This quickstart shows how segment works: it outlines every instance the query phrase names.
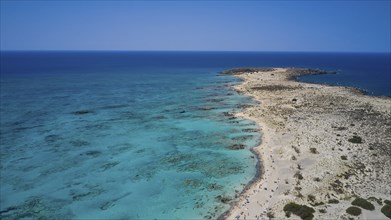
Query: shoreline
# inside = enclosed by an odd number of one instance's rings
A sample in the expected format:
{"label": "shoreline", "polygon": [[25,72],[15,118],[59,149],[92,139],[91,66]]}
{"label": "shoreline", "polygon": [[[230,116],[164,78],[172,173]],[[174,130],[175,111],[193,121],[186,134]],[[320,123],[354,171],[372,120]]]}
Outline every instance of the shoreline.
{"label": "shoreline", "polygon": [[[269,219],[269,217],[286,218],[283,207],[290,202],[294,202],[311,207],[315,210],[314,218],[348,218],[353,217],[345,211],[356,196],[366,198],[373,197],[380,200],[391,199],[391,181],[390,172],[391,164],[387,160],[388,154],[376,158],[379,164],[384,164],[382,168],[374,164],[371,157],[361,160],[356,158],[364,157],[368,150],[363,148],[376,143],[385,145],[385,150],[391,147],[391,139],[384,135],[391,129],[391,111],[386,109],[391,106],[391,98],[370,96],[355,88],[320,84],[307,83],[297,80],[296,76],[312,74],[330,74],[320,70],[293,68],[241,68],[224,71],[223,74],[230,74],[238,77],[242,80],[241,84],[233,86],[236,91],[252,97],[259,104],[246,108],[235,116],[249,119],[257,123],[260,129],[262,137],[261,144],[251,149],[258,159],[257,174],[253,180],[249,182],[240,194],[239,199],[231,203],[231,208],[220,216],[219,219]],[[369,138],[365,137],[363,143],[357,144],[349,143],[349,136],[356,136],[363,126],[364,133],[374,127],[364,125],[374,120],[378,125],[375,134],[372,132]],[[363,213],[358,217],[371,218],[387,218],[380,211],[381,207],[380,203],[371,201],[376,207],[375,211],[368,211],[363,209]],[[356,119],[360,125],[360,130],[357,126],[343,127]],[[361,186],[369,183],[373,187],[356,190]],[[362,113],[356,109],[363,110],[362,119],[353,115]],[[333,199],[338,200],[338,204],[328,203]],[[382,152],[384,149],[373,149],[369,151]],[[356,167],[360,161],[364,168]],[[321,98],[333,102],[325,103]],[[374,116],[366,119],[365,114]],[[371,176],[370,172],[375,173],[376,178]],[[354,151],[353,147],[362,147]],[[339,128],[337,124],[345,124]],[[312,138],[318,139],[313,143]]]}

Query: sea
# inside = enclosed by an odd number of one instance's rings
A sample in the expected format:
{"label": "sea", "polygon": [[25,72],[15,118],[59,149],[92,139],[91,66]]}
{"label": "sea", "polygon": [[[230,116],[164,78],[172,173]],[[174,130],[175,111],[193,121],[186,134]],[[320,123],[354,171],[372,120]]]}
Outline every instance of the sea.
{"label": "sea", "polygon": [[391,61],[389,53],[321,53],[287,52],[193,52],[133,51],[1,51],[0,93],[0,219],[215,219],[230,208],[229,203],[263,170],[250,148],[256,147],[263,140],[254,121],[235,117],[235,113],[250,105],[258,104],[250,98],[233,90],[232,86],[240,83],[239,78],[219,73],[224,70],[237,67],[293,67],[316,68],[337,72],[332,74],[298,77],[300,81],[357,87],[372,96],[391,96]]}

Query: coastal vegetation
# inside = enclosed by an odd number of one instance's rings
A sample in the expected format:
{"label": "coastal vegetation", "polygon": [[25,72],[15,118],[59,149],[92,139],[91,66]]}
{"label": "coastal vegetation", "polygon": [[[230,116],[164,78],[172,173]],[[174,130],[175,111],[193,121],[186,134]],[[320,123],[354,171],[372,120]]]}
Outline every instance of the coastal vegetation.
{"label": "coastal vegetation", "polygon": [[370,201],[374,201],[378,203],[379,205],[383,205],[382,199],[381,199],[374,197],[369,197],[368,200]]}
{"label": "coastal vegetation", "polygon": [[310,194],[309,196],[308,194],[308,200],[312,202],[313,202],[317,199],[316,198],[314,195]]}
{"label": "coastal vegetation", "polygon": [[298,147],[294,146],[291,147],[295,150],[295,152],[299,154],[300,153],[300,149]]}
{"label": "coastal vegetation", "polygon": [[290,68],[292,69],[288,69],[289,73],[293,75],[311,75],[328,74],[336,74],[336,71],[327,71],[319,69],[305,68]]}
{"label": "coastal vegetation", "polygon": [[347,213],[354,216],[359,216],[361,213],[361,209],[357,207],[353,206],[350,207],[346,209],[346,213]]}
{"label": "coastal vegetation", "polygon": [[319,212],[322,213],[326,213],[328,212],[324,209],[320,209]]}
{"label": "coastal vegetation", "polygon": [[313,214],[315,211],[314,209],[305,205],[300,205],[293,202],[286,204],[283,209],[285,213],[286,217],[290,217],[291,213],[296,215],[300,217],[301,219],[306,220],[312,220],[314,216]]}
{"label": "coastal vegetation", "polygon": [[339,202],[339,200],[335,199],[330,199],[328,202],[328,203],[333,204],[338,204]]}
{"label": "coastal vegetation", "polygon": [[270,219],[275,218],[275,216],[273,212],[267,212],[267,217]]}
{"label": "coastal vegetation", "polygon": [[274,68],[234,68],[232,69],[226,70],[222,72],[222,74],[226,74],[237,75],[244,73],[248,73],[261,72],[269,72],[274,71]]}
{"label": "coastal vegetation", "polygon": [[258,86],[250,88],[253,90],[262,91],[260,90],[267,91],[275,91],[288,90],[292,90],[296,88],[291,86],[277,85],[265,85],[263,86]]}
{"label": "coastal vegetation", "polygon": [[357,206],[358,206],[364,209],[369,210],[374,210],[375,208],[373,204],[366,200],[362,198],[357,198],[350,204]]}
{"label": "coastal vegetation", "polygon": [[382,213],[387,217],[391,219],[391,205],[389,204],[387,204],[383,206],[381,210]]}
{"label": "coastal vegetation", "polygon": [[302,173],[301,175],[300,171],[297,171],[294,176],[296,178],[300,180],[304,179],[303,178]]}
{"label": "coastal vegetation", "polygon": [[362,138],[356,135],[352,136],[354,137],[348,139],[349,142],[354,143],[361,144],[362,142]]}

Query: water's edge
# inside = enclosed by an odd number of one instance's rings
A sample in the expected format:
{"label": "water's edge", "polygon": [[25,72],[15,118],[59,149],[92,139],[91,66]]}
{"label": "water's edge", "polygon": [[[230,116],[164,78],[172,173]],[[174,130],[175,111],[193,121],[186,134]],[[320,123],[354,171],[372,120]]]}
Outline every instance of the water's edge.
{"label": "water's edge", "polygon": [[[256,170],[255,174],[252,178],[244,187],[241,192],[239,192],[238,196],[235,200],[230,203],[230,205],[229,209],[221,214],[217,219],[220,220],[224,220],[228,216],[231,214],[233,207],[234,207],[239,203],[240,199],[247,191],[251,189],[253,185],[262,180],[264,164],[260,153],[258,151],[254,150],[262,145],[262,140],[263,134],[260,126],[256,121],[249,117],[242,117],[245,119],[255,123],[257,127],[260,137],[258,143],[254,146],[249,149],[252,154],[256,157],[257,161],[255,168]],[[254,106],[260,104],[255,100],[253,96],[246,94],[245,94],[231,86],[231,88],[242,95],[246,96],[251,97],[251,100],[255,102]],[[240,79],[238,84],[242,84],[245,82],[240,77],[236,76],[233,77]],[[241,111],[243,112],[244,107],[241,107]]]}

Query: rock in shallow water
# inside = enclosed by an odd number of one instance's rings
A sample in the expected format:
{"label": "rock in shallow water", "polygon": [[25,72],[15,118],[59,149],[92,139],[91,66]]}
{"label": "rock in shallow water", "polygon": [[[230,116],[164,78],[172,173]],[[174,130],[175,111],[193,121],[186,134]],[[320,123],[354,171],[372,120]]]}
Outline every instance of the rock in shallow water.
{"label": "rock in shallow water", "polygon": [[233,150],[238,150],[245,149],[245,145],[241,144],[234,144],[230,146],[227,148]]}

